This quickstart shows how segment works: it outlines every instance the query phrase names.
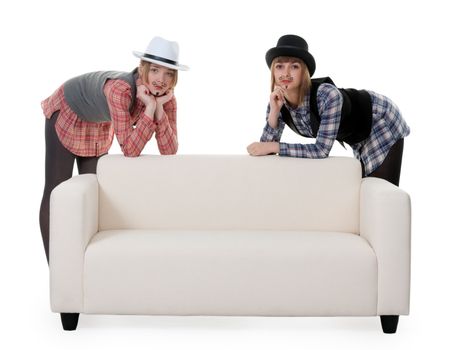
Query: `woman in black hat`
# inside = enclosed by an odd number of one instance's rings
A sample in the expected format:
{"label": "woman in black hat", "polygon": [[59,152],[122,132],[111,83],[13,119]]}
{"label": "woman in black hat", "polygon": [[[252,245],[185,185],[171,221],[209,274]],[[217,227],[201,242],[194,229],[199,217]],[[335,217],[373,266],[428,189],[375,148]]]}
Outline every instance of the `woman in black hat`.
{"label": "woman in black hat", "polygon": [[[372,91],[337,88],[330,78],[310,79],[316,68],[315,60],[308,50],[308,45],[304,39],[295,35],[285,35],[278,40],[277,46],[267,51],[266,58],[272,77],[270,101],[267,110],[267,120],[260,141],[250,144],[247,149],[250,155],[257,156],[277,153],[282,156],[309,158],[324,158],[328,156],[335,140],[350,145],[357,159],[362,162],[363,176],[380,177],[398,186],[399,184],[404,139],[410,131],[397,106],[388,98]],[[315,144],[287,144],[280,141],[285,124],[304,137],[316,138]]]}

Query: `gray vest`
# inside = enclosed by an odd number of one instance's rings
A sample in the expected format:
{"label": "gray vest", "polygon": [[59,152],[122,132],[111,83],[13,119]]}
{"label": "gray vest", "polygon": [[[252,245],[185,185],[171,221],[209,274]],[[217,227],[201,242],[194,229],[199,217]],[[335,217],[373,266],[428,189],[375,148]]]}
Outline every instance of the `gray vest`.
{"label": "gray vest", "polygon": [[103,91],[105,83],[109,79],[119,79],[128,83],[131,87],[132,99],[129,108],[131,114],[136,98],[136,78],[137,68],[131,72],[103,71],[88,73],[71,79],[64,83],[64,93],[65,99],[71,109],[80,119],[91,122],[102,122],[111,121],[110,113],[106,97]]}

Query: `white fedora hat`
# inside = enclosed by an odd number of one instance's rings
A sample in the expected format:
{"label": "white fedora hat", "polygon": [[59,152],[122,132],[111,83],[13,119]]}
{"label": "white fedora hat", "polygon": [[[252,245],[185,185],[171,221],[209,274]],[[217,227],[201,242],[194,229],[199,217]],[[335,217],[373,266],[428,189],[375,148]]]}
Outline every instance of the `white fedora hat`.
{"label": "white fedora hat", "polygon": [[142,60],[154,63],[168,68],[180,70],[188,70],[189,67],[178,63],[179,51],[179,46],[177,42],[173,42],[157,36],[152,39],[148,45],[144,53],[136,51],[132,51],[134,55]]}

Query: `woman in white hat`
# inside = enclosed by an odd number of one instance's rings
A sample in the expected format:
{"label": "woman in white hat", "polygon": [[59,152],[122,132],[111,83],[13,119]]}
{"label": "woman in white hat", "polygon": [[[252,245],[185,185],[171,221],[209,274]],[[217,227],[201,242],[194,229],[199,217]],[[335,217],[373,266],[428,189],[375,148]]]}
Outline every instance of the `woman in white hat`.
{"label": "woman in white hat", "polygon": [[150,42],[145,52],[132,52],[140,61],[139,66],[131,72],[104,71],[89,73],[70,79],[61,86],[48,98],[41,103],[46,118],[45,127],[46,151],[45,170],[45,186],[40,211],[40,226],[47,259],[49,260],[49,200],[51,191],[60,183],[72,177],[74,163],[76,159],[79,173],[95,173],[98,159],[109,151],[115,134],[125,156],[135,157],[139,155],[148,141],[155,135],[159,151],[163,155],[176,154],[178,146],[176,118],[176,101],[173,91],[178,79],[178,70],[185,70],[189,68],[178,63],[179,47],[177,43],[156,36]]}
{"label": "woman in white hat", "polygon": [[[329,77],[314,79],[310,79],[316,68],[315,60],[308,50],[308,45],[304,39],[296,35],[284,35],[277,41],[277,45],[266,52],[266,62],[271,70],[271,93],[267,113],[267,120],[260,141],[250,144],[247,148],[250,155],[258,156],[277,153],[281,156],[309,158],[324,158],[328,156],[335,141],[349,144],[362,165],[363,176],[380,177],[398,186],[399,184],[404,138],[411,132],[398,108],[390,99],[373,91],[337,88]],[[286,124],[297,134],[316,139],[315,143],[303,144],[290,144],[279,141]]]}

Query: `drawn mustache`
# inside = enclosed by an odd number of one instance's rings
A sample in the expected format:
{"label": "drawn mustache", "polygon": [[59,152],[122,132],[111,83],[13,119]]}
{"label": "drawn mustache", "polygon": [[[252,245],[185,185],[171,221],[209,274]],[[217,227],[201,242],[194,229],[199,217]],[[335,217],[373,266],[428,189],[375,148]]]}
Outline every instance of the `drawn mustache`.
{"label": "drawn mustache", "polygon": [[[164,89],[167,87],[167,84],[163,82],[163,83],[158,82],[154,81],[153,80],[152,85],[155,87],[160,87]],[[161,95],[160,94],[159,92],[155,92],[155,96],[157,97]],[[164,96],[164,93],[163,94]]]}
{"label": "drawn mustache", "polygon": [[154,81],[153,80],[152,85],[155,87],[160,87],[164,88],[168,86],[167,85],[166,83],[161,83]]}
{"label": "drawn mustache", "polygon": [[293,81],[293,77],[289,76],[283,77],[284,76],[280,76],[278,79],[280,80],[278,81],[287,80],[291,82]]}

